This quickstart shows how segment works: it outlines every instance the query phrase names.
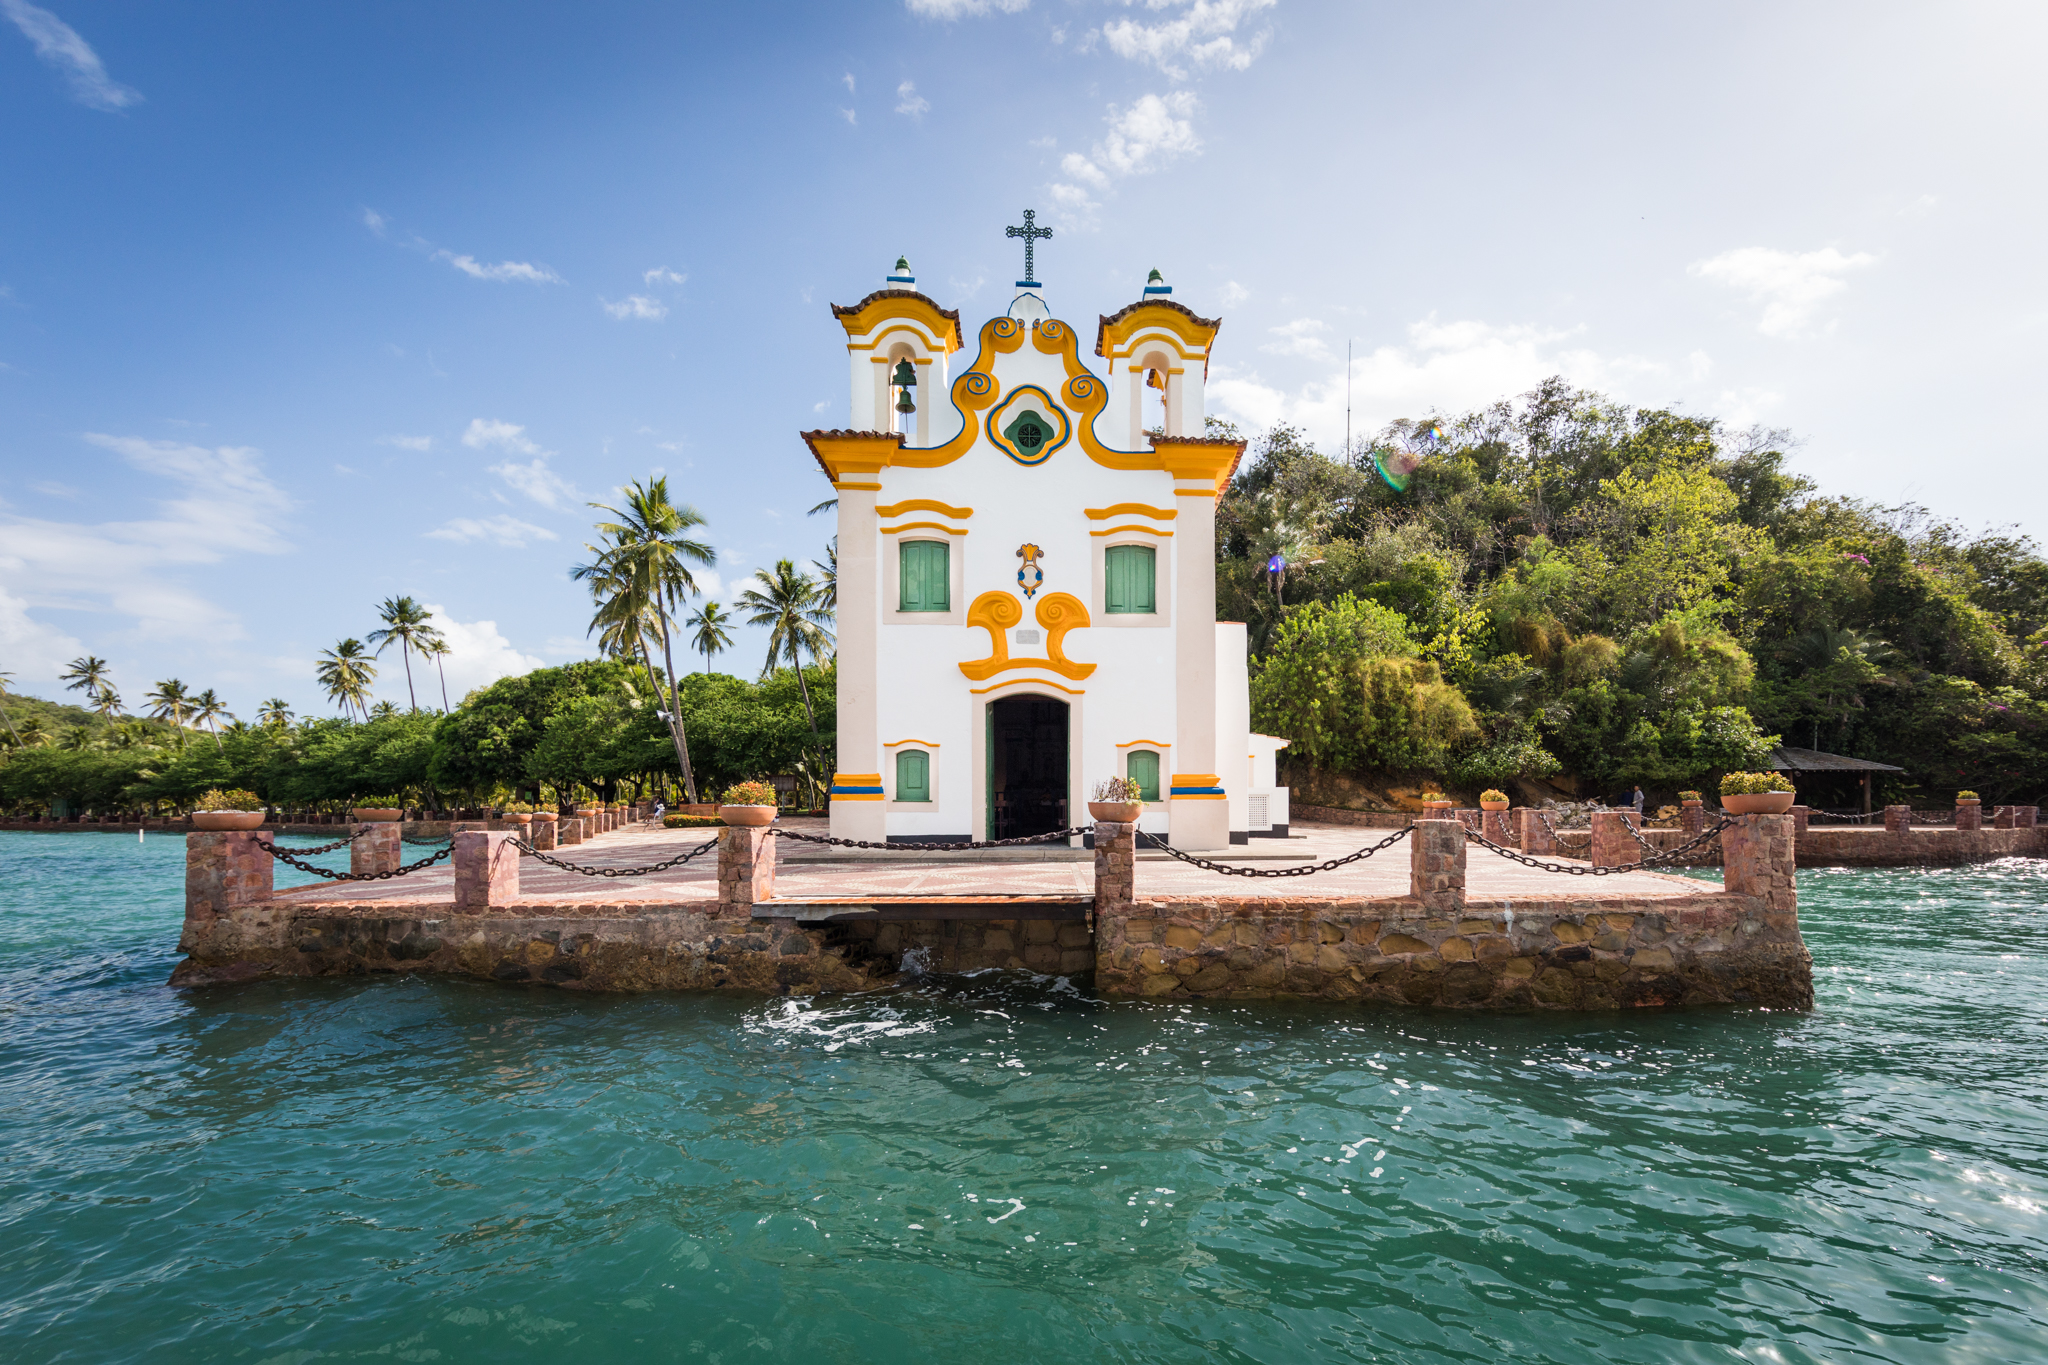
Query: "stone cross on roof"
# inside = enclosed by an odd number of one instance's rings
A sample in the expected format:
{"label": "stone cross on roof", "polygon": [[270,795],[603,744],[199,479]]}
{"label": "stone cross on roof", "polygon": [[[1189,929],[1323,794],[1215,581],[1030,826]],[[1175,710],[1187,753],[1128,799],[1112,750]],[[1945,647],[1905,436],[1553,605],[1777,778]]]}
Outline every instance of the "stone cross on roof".
{"label": "stone cross on roof", "polygon": [[1052,228],[1035,227],[1035,210],[1024,210],[1022,215],[1025,223],[1022,227],[1012,226],[1006,227],[1006,236],[1010,238],[1023,238],[1025,243],[1025,266],[1023,283],[1035,283],[1034,254],[1034,238],[1050,238],[1053,234]]}

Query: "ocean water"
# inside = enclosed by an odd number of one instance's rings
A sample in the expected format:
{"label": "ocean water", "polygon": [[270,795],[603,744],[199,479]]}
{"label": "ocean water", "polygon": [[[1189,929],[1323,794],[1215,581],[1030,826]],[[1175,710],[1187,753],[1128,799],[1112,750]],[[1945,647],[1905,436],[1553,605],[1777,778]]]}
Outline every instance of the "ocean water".
{"label": "ocean water", "polygon": [[1819,1008],[1809,1016],[1743,1009],[1509,1016],[1258,1002],[1197,1006],[1098,1001],[1066,982],[953,976],[853,998],[604,997],[445,979],[315,980],[179,994],[165,989],[181,912],[181,840],[0,833],[0,1356],[9,1361],[866,1361],[1919,1362],[2048,1361],[2048,864],[2014,861],[1971,870],[1803,872],[1802,919],[1817,962]]}

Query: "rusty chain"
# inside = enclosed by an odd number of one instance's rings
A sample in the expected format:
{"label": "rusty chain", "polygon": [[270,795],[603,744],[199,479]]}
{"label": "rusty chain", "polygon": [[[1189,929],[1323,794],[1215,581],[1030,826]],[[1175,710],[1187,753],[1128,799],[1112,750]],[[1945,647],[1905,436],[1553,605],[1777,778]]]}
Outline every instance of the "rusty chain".
{"label": "rusty chain", "polygon": [[349,881],[360,882],[392,879],[422,870],[452,854],[452,845],[418,862],[389,871],[373,873],[338,873],[303,861],[294,855],[294,851],[281,850],[271,843],[259,838],[254,843],[275,859],[303,871],[331,881]]}
{"label": "rusty chain", "polygon": [[663,862],[639,867],[621,868],[580,866],[552,857],[536,848],[524,839],[514,836],[508,842],[523,854],[560,869],[592,877],[616,878],[641,876],[666,870],[687,863],[716,847],[723,836],[715,836],[704,844]]}
{"label": "rusty chain", "polygon": [[370,830],[371,826],[365,823],[354,835],[325,845],[309,848],[291,850],[296,856],[311,856],[331,852],[354,843]]}
{"label": "rusty chain", "polygon": [[1377,844],[1362,848],[1343,857],[1306,867],[1274,868],[1256,868],[1228,866],[1180,851],[1151,833],[1139,831],[1139,837],[1151,841],[1150,847],[1166,852],[1173,858],[1204,870],[1228,876],[1274,878],[1307,876],[1336,869],[1371,856],[1392,846],[1413,833],[1413,825],[1400,829]]}
{"label": "rusty chain", "polygon": [[806,834],[770,825],[769,832],[780,837],[818,844],[890,851],[957,851],[1014,846],[1061,841],[1089,833],[1093,826],[1074,827],[1050,833],[999,840],[960,842],[916,842],[884,843]]}

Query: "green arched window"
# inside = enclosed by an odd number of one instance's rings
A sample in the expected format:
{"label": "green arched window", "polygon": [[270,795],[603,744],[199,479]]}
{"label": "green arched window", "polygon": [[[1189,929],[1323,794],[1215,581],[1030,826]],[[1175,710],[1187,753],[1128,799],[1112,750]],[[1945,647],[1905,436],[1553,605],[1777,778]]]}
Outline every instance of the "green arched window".
{"label": "green arched window", "polygon": [[1140,545],[1114,545],[1107,548],[1105,555],[1105,611],[1111,614],[1151,614],[1156,612],[1155,571],[1157,554],[1152,547]]}
{"label": "green arched window", "polygon": [[895,801],[904,802],[927,802],[931,800],[929,754],[921,750],[901,750],[896,757]]}
{"label": "green arched window", "polygon": [[1139,799],[1148,802],[1157,802],[1160,798],[1159,767],[1159,755],[1155,752],[1144,750],[1132,750],[1127,757],[1127,777],[1139,785]]}
{"label": "green arched window", "polygon": [[950,610],[949,545],[935,541],[914,540],[902,542],[899,547],[899,610],[903,612],[946,612]]}

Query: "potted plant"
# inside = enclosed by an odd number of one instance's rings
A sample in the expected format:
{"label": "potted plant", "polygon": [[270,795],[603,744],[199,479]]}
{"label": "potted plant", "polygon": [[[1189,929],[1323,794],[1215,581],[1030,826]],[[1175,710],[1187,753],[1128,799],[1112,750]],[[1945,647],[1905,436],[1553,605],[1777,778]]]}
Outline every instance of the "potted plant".
{"label": "potted plant", "polygon": [[1439,792],[1432,790],[1425,790],[1421,796],[1424,818],[1442,818],[1454,807],[1454,803]]}
{"label": "potted plant", "polygon": [[1480,799],[1480,806],[1483,811],[1506,811],[1510,805],[1510,800],[1506,793],[1496,789],[1488,789],[1482,792]]}
{"label": "potted plant", "polygon": [[397,822],[403,819],[402,803],[395,797],[373,796],[360,799],[360,803],[350,809],[350,819],[356,822]]}
{"label": "potted plant", "polygon": [[500,819],[514,824],[530,826],[535,818],[533,808],[526,803],[514,802],[503,806]]}
{"label": "potted plant", "polygon": [[757,827],[771,824],[777,815],[776,795],[773,787],[766,782],[750,781],[734,785],[724,792],[719,809],[719,817],[729,826]]}
{"label": "potted plant", "polygon": [[1794,803],[1794,788],[1786,778],[1775,772],[1728,773],[1721,781],[1722,808],[1732,815],[1786,813]]}
{"label": "potted plant", "polygon": [[1682,806],[1701,806],[1703,802],[1701,793],[1696,790],[1684,790],[1679,793],[1680,800]]}
{"label": "potted plant", "polygon": [[1956,805],[1981,805],[1981,799],[1976,791],[1962,790],[1956,793]]}
{"label": "potted plant", "polygon": [[201,831],[238,831],[255,830],[261,826],[265,817],[264,803],[254,794],[242,789],[210,789],[199,797],[192,815],[192,828]]}
{"label": "potted plant", "polygon": [[1087,804],[1091,817],[1100,822],[1131,823],[1138,819],[1144,808],[1144,803],[1140,797],[1140,785],[1134,780],[1123,777],[1110,777],[1097,784]]}

